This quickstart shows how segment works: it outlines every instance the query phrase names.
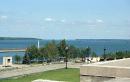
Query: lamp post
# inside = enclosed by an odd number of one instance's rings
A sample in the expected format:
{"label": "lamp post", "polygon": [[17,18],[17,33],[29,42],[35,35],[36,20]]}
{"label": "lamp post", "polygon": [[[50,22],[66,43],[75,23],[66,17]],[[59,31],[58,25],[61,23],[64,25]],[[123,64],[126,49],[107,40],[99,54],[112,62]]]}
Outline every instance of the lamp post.
{"label": "lamp post", "polygon": [[106,60],[106,48],[104,48],[104,60]]}
{"label": "lamp post", "polygon": [[65,59],[66,64],[66,68],[65,66],[66,70],[67,68],[68,57],[68,49],[70,48],[66,47],[65,49],[66,55],[65,54],[66,60]]}

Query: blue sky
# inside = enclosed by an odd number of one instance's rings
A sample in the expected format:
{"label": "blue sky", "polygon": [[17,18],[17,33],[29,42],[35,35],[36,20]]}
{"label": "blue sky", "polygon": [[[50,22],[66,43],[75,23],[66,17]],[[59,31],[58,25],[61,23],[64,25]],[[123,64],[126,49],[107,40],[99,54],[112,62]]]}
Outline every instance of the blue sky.
{"label": "blue sky", "polygon": [[0,0],[0,36],[3,37],[30,37],[46,39],[97,39],[130,39],[130,0]]}

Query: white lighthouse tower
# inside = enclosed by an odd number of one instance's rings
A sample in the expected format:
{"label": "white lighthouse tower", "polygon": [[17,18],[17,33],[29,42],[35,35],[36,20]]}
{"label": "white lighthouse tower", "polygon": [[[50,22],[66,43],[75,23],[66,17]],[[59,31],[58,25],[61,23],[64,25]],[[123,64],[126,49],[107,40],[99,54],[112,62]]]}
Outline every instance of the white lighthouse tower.
{"label": "white lighthouse tower", "polygon": [[39,41],[38,39],[38,45],[37,43],[38,50],[40,48]]}

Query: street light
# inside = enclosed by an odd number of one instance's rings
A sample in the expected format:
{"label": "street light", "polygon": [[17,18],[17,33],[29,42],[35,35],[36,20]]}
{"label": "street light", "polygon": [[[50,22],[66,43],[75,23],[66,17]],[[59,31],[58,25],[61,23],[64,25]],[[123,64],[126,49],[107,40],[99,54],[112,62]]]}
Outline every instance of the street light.
{"label": "street light", "polygon": [[69,49],[66,45],[65,52],[66,50],[66,56],[65,54],[66,57],[66,61],[65,59],[66,65],[66,70],[67,68],[68,57],[68,49]]}
{"label": "street light", "polygon": [[106,48],[104,48],[104,60],[106,60]]}

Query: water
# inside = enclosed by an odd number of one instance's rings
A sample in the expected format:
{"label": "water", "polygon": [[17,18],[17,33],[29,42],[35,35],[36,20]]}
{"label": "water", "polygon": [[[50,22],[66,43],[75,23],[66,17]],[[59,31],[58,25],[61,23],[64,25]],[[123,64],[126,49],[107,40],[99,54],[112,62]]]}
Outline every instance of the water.
{"label": "water", "polygon": [[[37,46],[37,40],[0,40],[0,49],[11,49],[12,48],[24,49],[32,45],[36,45]],[[6,52],[6,53],[0,53],[0,64],[2,63],[3,60],[2,60],[3,56],[11,56],[14,57],[15,55],[20,55],[22,57],[24,56],[25,52]],[[49,40],[40,41],[40,46],[44,46],[47,42],[49,42]],[[14,59],[13,59],[14,60]],[[14,62],[14,61],[13,62]]]}
{"label": "water", "polygon": [[[103,49],[105,48],[107,49],[107,53],[109,52],[124,51],[130,51],[130,40],[106,40],[100,39],[102,40],[92,39],[94,40],[90,39],[85,39],[87,40],[68,40],[67,43],[69,44],[76,45],[74,46],[82,48],[87,47],[91,47],[92,51],[96,52],[98,55],[104,54],[103,53]],[[17,48],[21,49],[26,48],[32,45],[36,45],[37,47],[37,40],[0,40],[0,49],[4,49]],[[13,56],[17,54],[18,55],[23,56],[25,52],[9,52],[7,53],[0,53],[0,64],[2,61],[2,57],[5,56]],[[40,47],[44,46],[46,43],[50,41],[51,40],[40,40]],[[58,42],[59,42],[59,40],[55,41]]]}
{"label": "water", "polygon": [[90,40],[75,40],[69,41],[69,44],[72,44],[78,47],[89,47],[87,46],[91,47],[92,51],[96,52],[98,55],[104,54],[103,53],[103,49],[105,48],[108,50],[105,52],[109,53],[110,52],[123,51],[127,51],[125,50],[130,51],[130,40],[106,40],[100,39],[102,40],[95,40],[97,39],[93,40],[89,39]]}
{"label": "water", "polygon": [[4,53],[0,53],[0,64],[2,64],[3,58],[3,56],[12,56],[13,58],[13,62],[15,62],[14,59],[15,54],[16,55],[20,55],[22,59],[23,55],[24,57],[25,52],[8,52]]}

